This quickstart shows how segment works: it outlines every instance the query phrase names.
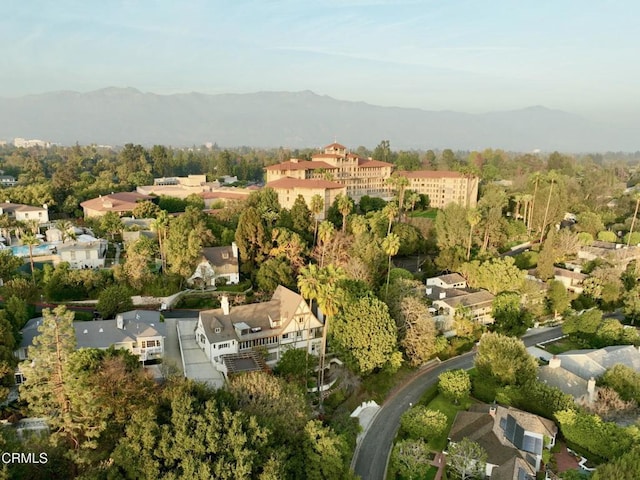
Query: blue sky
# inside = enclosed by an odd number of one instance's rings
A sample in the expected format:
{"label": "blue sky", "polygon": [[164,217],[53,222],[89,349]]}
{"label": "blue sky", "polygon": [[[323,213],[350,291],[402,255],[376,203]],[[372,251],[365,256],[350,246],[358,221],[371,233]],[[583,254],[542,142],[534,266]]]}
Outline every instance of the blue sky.
{"label": "blue sky", "polygon": [[594,117],[616,116],[629,117],[640,112],[640,36],[637,25],[640,3],[636,0],[617,1],[515,0],[370,1],[364,0],[216,1],[200,0],[166,1],[62,0],[52,1],[6,0],[0,6],[0,96],[11,97],[54,90],[88,91],[110,86],[132,87],[160,94],[183,92],[224,93],[309,90],[336,98],[382,105],[474,112],[514,109],[538,104]]}

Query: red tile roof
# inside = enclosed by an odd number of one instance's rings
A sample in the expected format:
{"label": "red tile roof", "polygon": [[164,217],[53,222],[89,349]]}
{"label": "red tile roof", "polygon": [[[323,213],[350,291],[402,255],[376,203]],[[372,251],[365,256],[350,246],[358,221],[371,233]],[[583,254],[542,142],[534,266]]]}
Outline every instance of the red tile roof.
{"label": "red tile roof", "polygon": [[318,179],[299,179],[288,177],[284,177],[277,180],[267,183],[266,187],[277,189],[309,188],[310,189],[339,189],[346,188],[345,186],[339,183],[331,181]]}
{"label": "red tile roof", "polygon": [[453,171],[443,171],[421,170],[416,171],[397,171],[396,173],[401,176],[418,179],[419,178],[463,178],[465,177],[462,173]]}
{"label": "red tile roof", "polygon": [[137,202],[155,198],[154,196],[146,195],[135,192],[118,192],[85,201],[80,204],[83,208],[87,208],[91,210],[109,212],[107,211],[122,212],[132,211]]}
{"label": "red tile roof", "polygon": [[372,168],[389,167],[393,167],[393,164],[381,161],[375,160],[371,160],[360,158],[358,159],[359,167],[362,168]]}
{"label": "red tile roof", "polygon": [[326,162],[306,161],[289,161],[265,167],[265,170],[302,170],[325,169],[332,169],[336,168]]}
{"label": "red tile roof", "polygon": [[239,200],[243,200],[249,197],[249,192],[244,193],[232,192],[218,191],[216,192],[203,192],[199,195],[204,199],[218,199]]}
{"label": "red tile roof", "polygon": [[331,144],[324,147],[325,151],[327,149],[339,149],[346,150],[346,147],[338,143],[335,142]]}

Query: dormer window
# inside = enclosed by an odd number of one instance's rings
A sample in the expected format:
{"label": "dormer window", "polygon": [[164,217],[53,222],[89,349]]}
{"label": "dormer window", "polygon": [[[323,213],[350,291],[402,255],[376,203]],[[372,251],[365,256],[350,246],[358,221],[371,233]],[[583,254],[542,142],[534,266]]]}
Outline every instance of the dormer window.
{"label": "dormer window", "polygon": [[215,333],[221,333],[221,329],[220,327],[216,327],[215,329]]}
{"label": "dormer window", "polygon": [[222,254],[222,258],[224,259],[228,259],[229,257],[229,253],[227,252],[223,252]]}

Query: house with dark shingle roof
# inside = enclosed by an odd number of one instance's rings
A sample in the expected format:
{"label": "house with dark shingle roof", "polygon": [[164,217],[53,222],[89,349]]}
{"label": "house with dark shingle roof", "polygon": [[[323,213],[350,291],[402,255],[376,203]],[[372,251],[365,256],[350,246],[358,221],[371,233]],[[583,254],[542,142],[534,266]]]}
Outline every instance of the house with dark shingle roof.
{"label": "house with dark shingle roof", "polygon": [[[128,350],[132,354],[137,356],[143,362],[162,359],[164,355],[164,342],[166,335],[165,323],[161,321],[160,313],[156,311],[134,310],[117,314],[115,319],[108,320],[78,321],[73,321],[76,337],[76,349],[87,348],[107,349],[111,347]],[[28,356],[28,350],[33,344],[34,338],[40,334],[39,328],[42,323],[42,317],[30,319],[21,331],[22,340],[14,355],[20,360],[26,360]],[[22,383],[22,375],[18,369],[16,373],[16,383]]]}
{"label": "house with dark shingle roof", "polygon": [[267,364],[272,365],[278,362],[285,351],[290,348],[306,349],[310,354],[318,355],[320,348],[323,325],[318,319],[301,296],[283,286],[278,286],[270,301],[231,307],[228,296],[222,296],[221,308],[200,312],[195,334],[196,342],[216,368],[226,374],[237,373],[237,365],[241,366],[243,371],[253,369],[261,369],[260,365],[254,364],[252,368],[239,360],[249,360],[251,351],[265,350]]}
{"label": "house with dark shingle roof", "polygon": [[519,479],[532,480],[541,468],[543,448],[550,448],[554,445],[558,429],[553,421],[510,407],[483,404],[472,405],[468,411],[458,412],[449,433],[449,441],[455,443],[465,438],[479,444],[487,453],[486,476],[492,479]]}
{"label": "house with dark shingle roof", "polygon": [[201,261],[196,267],[194,273],[187,281],[190,285],[207,286],[215,286],[218,279],[224,278],[228,284],[239,284],[239,271],[238,248],[234,241],[231,246],[211,247],[203,248]]}

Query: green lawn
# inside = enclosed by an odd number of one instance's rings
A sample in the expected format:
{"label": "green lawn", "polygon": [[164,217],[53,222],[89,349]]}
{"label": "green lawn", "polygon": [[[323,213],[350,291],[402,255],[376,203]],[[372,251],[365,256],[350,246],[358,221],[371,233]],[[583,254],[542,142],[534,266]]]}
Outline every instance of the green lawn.
{"label": "green lawn", "polygon": [[563,353],[567,351],[581,349],[586,347],[569,338],[564,338],[555,342],[545,345],[547,351],[552,354],[558,354]]}
{"label": "green lawn", "polygon": [[458,411],[465,410],[471,405],[471,400],[462,401],[460,405],[455,405],[443,396],[439,394],[432,401],[428,403],[427,407],[432,410],[439,410],[447,416],[447,427],[443,434],[438,437],[435,437],[429,440],[429,446],[435,451],[441,451],[446,447],[447,441],[447,436]]}
{"label": "green lawn", "polygon": [[375,400],[378,404],[382,403],[389,393],[395,386],[400,384],[409,376],[415,373],[416,370],[404,365],[397,372],[391,373],[384,370],[365,377],[362,381],[360,394],[365,397]]}
{"label": "green lawn", "polygon": [[438,209],[431,209],[427,210],[410,212],[409,217],[418,218],[424,218],[435,219],[437,214]]}

